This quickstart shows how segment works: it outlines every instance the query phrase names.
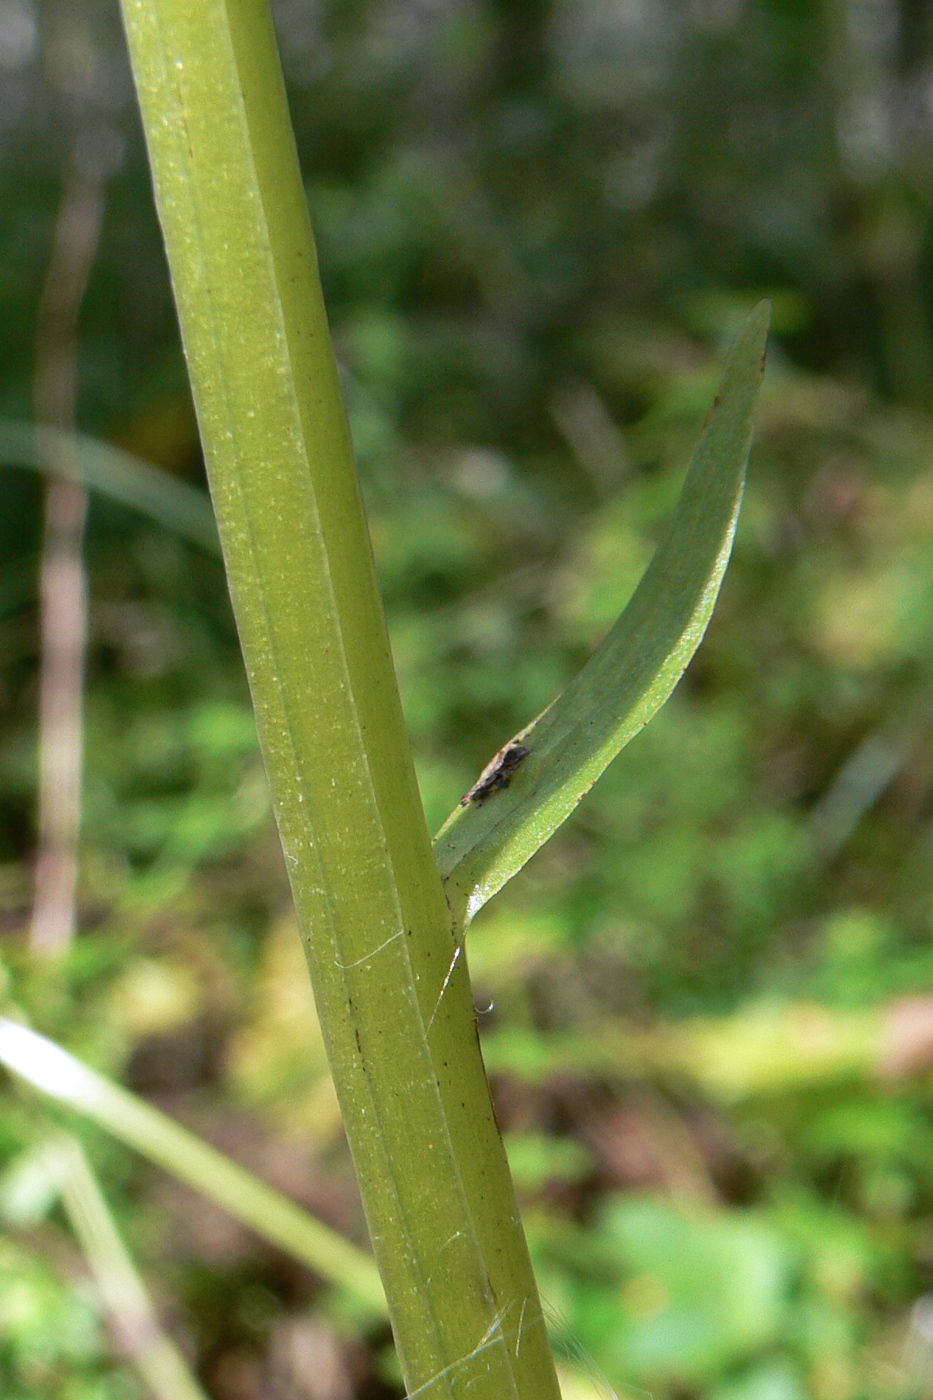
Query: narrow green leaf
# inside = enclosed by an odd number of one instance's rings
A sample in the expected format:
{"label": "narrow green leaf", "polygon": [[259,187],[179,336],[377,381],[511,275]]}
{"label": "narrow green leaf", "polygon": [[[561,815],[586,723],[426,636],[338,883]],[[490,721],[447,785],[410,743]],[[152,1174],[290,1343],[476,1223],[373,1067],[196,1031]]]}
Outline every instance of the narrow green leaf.
{"label": "narrow green leaf", "polygon": [[144,1385],[157,1400],[208,1400],[182,1353],[162,1327],[146,1286],[121,1236],[96,1177],[78,1140],[62,1132],[46,1145],[46,1154],[58,1178],[63,1206],[95,1280],[99,1294],[115,1332],[125,1340],[128,1357]]}
{"label": "narrow green leaf", "polygon": [[16,1021],[0,1016],[0,1064],[34,1088],[81,1114],[125,1144],[211,1200],[260,1235],[354,1297],[377,1317],[385,1313],[385,1297],[374,1260],[286,1197],[158,1109],[92,1069],[55,1043]]}
{"label": "narrow green leaf", "polygon": [[497,786],[494,771],[457,808],[435,837],[434,847],[449,903],[457,919],[464,924],[519,870],[563,822],[622,747],[639,732],[669,696],[697,648],[707,626],[729,558],[743,490],[755,406],[763,372],[770,304],[762,301],[750,315],[728,356],[722,387],[688,473],[669,530],[626,609],[583,668],[549,707],[519,734],[505,750],[505,781]]}
{"label": "narrow green leaf", "polygon": [[27,422],[0,421],[0,465],[45,471],[50,457],[54,456],[55,472],[139,512],[210,553],[220,554],[220,545],[210,500],[206,493],[132,454],[89,436],[42,427],[41,436],[53,449],[52,453],[41,450],[40,431]]}

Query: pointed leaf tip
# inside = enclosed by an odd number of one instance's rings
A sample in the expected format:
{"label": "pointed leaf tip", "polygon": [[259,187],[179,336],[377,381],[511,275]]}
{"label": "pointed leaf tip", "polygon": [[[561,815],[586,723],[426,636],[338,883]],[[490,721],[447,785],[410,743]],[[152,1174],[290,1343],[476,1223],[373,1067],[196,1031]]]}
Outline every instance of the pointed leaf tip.
{"label": "pointed leaf tip", "polygon": [[[649,721],[671,693],[705,633],[730,554],[743,490],[755,407],[763,373],[771,307],[765,299],[750,312],[727,357],[722,383],[686,478],[669,529],[627,607],[585,665],[552,704],[504,749],[434,838],[435,851],[449,901],[457,921],[464,925],[527,861],[567,817],[617,753]],[[512,763],[497,781],[495,763],[517,747],[523,750],[521,764]]]}

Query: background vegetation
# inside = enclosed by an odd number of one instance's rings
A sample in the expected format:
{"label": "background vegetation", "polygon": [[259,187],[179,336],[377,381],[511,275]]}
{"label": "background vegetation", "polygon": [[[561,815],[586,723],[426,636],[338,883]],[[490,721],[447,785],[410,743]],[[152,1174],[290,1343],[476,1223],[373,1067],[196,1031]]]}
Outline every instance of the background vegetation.
{"label": "background vegetation", "polygon": [[[477,919],[469,941],[488,1062],[544,1292],[589,1374],[626,1393],[725,1400],[925,1396],[933,1386],[933,250],[933,16],[916,0],[278,0],[280,42],[407,715],[432,830],[503,742],[554,695],[621,608],[648,558],[711,400],[723,344],[761,294],[774,297],[775,335],[736,552],[707,640],[673,698],[531,866]],[[34,472],[0,471],[0,948],[10,997],[40,1030],[151,1098],[358,1241],[361,1213],[320,1043],[309,1030],[309,997],[219,561],[170,529],[95,495],[84,545],[91,597],[79,935],[62,971],[27,952],[36,845],[37,577],[43,488]],[[64,175],[83,129],[105,178],[105,218],[80,322],[79,426],[200,485],[201,463],[115,4],[98,0],[0,0],[1,418],[32,416],[37,317]],[[343,1300],[200,1200],[91,1130],[82,1138],[163,1314],[215,1400],[382,1400],[399,1393],[387,1331],[362,1328]],[[0,1384],[5,1395],[105,1400],[142,1394],[108,1329],[63,1216],[43,1208],[30,1153],[43,1122],[35,1102],[5,1084],[0,1102]]]}

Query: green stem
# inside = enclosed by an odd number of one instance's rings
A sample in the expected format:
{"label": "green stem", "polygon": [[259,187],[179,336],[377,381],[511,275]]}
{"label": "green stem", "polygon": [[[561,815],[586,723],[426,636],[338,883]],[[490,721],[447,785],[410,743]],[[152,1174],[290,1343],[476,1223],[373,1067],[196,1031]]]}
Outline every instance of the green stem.
{"label": "green stem", "polygon": [[265,0],[123,0],[124,17],[222,544],[271,790],[331,1064],[409,1394],[492,1400],[557,1400],[559,1390],[480,1052],[472,993],[425,827],[385,631],[270,16]]}
{"label": "green stem", "polygon": [[371,1258],[220,1152],[152,1106],[91,1069],[50,1040],[14,1021],[0,1017],[0,1063],[28,1084],[80,1113],[220,1206],[257,1233],[328,1280],[352,1293],[361,1304],[378,1316],[385,1313],[385,1299],[378,1272]]}

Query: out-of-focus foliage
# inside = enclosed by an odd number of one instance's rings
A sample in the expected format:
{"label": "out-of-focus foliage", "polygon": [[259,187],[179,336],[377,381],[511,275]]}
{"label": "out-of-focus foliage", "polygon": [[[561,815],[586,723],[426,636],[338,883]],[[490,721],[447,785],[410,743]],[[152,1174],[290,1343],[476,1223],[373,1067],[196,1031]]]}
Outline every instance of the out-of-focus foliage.
{"label": "out-of-focus foliage", "polygon": [[41,1394],[63,1400],[104,1400],[112,1396],[124,1400],[135,1400],[140,1393],[132,1378],[108,1362],[106,1340],[96,1308],[80,1289],[69,1288],[45,1262],[4,1235],[0,1237],[0,1350],[3,1365],[4,1393],[17,1400]]}
{"label": "out-of-focus foliage", "polygon": [[[605,1379],[621,1393],[734,1400],[925,1396],[933,1382],[933,254],[933,16],[918,0],[283,0],[277,11],[294,117],[424,801],[436,828],[499,745],[551,700],[626,602],[660,534],[714,391],[721,351],[744,311],[764,293],[774,297],[775,335],[736,552],[706,642],[674,697],[527,871],[477,919],[468,947],[496,1095],[556,1332],[594,1379],[568,1381],[568,1398]],[[219,564],[117,505],[94,501],[86,550],[92,596],[80,937],[62,978],[35,971],[25,953],[34,835],[39,489],[31,475],[0,473],[0,915],[10,996],[42,1031],[151,1096],[356,1239],[364,1234],[291,917]],[[105,230],[82,317],[80,425],[196,483],[201,466],[114,6],[99,0],[0,0],[1,414],[28,417],[35,321],[63,167],[79,107],[113,149]],[[398,1393],[387,1333],[361,1337],[315,1281],[110,1143],[88,1134],[88,1146],[164,1314],[217,1400],[345,1400]],[[11,1394],[128,1397],[64,1222],[55,1211],[27,1229],[13,1211],[0,1252],[0,1389]],[[12,1173],[40,1123],[36,1105],[3,1091],[0,1154]]]}

